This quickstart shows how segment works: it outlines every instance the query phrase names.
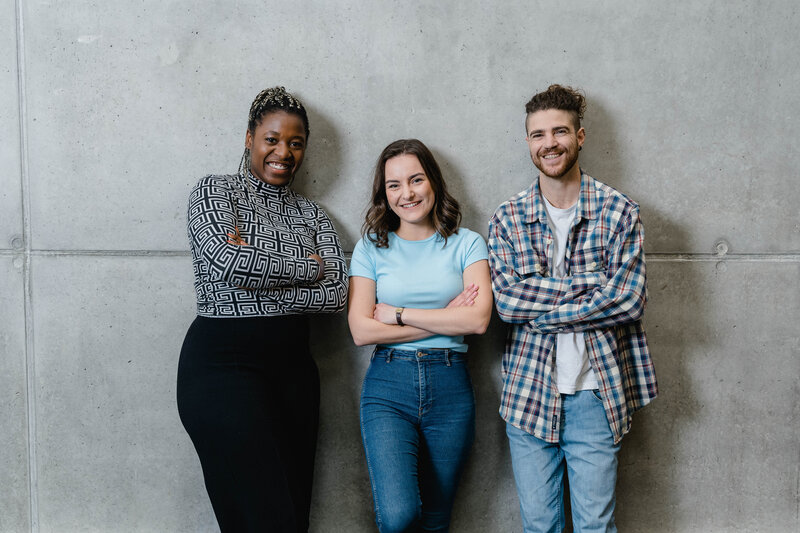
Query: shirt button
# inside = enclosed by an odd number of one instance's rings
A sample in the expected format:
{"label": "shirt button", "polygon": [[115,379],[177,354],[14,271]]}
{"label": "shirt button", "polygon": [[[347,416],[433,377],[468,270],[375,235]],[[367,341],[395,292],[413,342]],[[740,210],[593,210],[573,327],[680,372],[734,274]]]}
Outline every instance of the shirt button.
{"label": "shirt button", "polygon": [[587,266],[591,269],[595,268],[597,265],[597,263],[596,262],[592,262]]}

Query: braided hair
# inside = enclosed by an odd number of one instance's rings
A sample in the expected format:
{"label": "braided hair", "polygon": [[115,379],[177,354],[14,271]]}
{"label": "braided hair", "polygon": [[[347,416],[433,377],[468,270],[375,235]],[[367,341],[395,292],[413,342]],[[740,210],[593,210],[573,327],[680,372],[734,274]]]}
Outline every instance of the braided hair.
{"label": "braided hair", "polygon": [[[310,134],[309,123],[306,110],[302,103],[282,86],[277,86],[262,90],[253,101],[250,108],[248,120],[248,131],[254,135],[256,129],[265,114],[276,111],[281,111],[296,115],[302,120],[307,139]],[[251,163],[250,150],[245,148],[239,167],[239,175],[245,175],[250,169]]]}

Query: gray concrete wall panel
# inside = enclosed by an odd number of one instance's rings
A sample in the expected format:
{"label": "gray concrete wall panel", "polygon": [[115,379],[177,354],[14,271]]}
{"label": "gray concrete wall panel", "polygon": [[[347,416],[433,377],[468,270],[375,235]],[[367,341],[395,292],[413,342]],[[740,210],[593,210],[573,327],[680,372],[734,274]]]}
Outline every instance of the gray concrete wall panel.
{"label": "gray concrete wall panel", "polygon": [[0,532],[27,531],[30,526],[30,495],[27,400],[26,396],[25,315],[23,288],[22,260],[19,256],[0,255],[0,478],[4,489],[0,493]]}
{"label": "gray concrete wall panel", "polygon": [[[704,3],[644,7],[629,1],[612,6],[581,2],[560,6],[552,20],[526,4],[508,3],[501,7],[442,3],[412,6],[379,1],[367,7],[305,2],[293,13],[303,25],[273,24],[272,12],[283,4],[245,1],[232,6],[210,5],[188,9],[178,4],[150,1],[99,10],[94,2],[27,4],[28,87],[30,106],[30,142],[35,246],[49,249],[64,241],[76,248],[180,249],[186,245],[182,229],[186,188],[204,173],[235,170],[241,150],[247,106],[260,87],[280,82],[304,96],[315,118],[308,164],[298,184],[335,211],[349,247],[357,236],[371,168],[381,147],[397,137],[417,136],[429,142],[444,159],[455,188],[469,206],[465,225],[481,230],[497,204],[529,182],[531,173],[522,137],[523,105],[533,92],[556,80],[584,87],[588,94],[586,168],[640,200],[652,225],[651,251],[709,253],[719,238],[728,238],[732,250],[762,253],[800,250],[800,215],[789,208],[800,200],[800,188],[787,187],[786,177],[795,174],[792,155],[777,142],[754,146],[750,133],[766,122],[790,139],[798,130],[786,105],[798,80],[796,13],[774,8],[753,19],[748,2],[712,7]],[[756,213],[762,203],[787,211],[788,220],[777,226]],[[97,232],[125,227],[112,241],[96,239]],[[270,27],[265,39],[252,38]],[[671,186],[679,176],[683,187]]]}
{"label": "gray concrete wall panel", "polygon": [[[524,102],[553,81],[583,87],[588,97],[582,167],[639,201],[646,227],[651,302],[646,318],[662,396],[636,417],[621,454],[618,515],[620,531],[677,532],[796,531],[800,525],[800,374],[799,361],[800,187],[794,186],[800,159],[791,142],[798,134],[796,89],[800,83],[798,9],[791,1],[715,3],[565,2],[303,2],[290,5],[271,1],[195,2],[4,2],[0,11],[0,116],[0,371],[0,466],[5,489],[0,496],[0,531],[214,531],[216,527],[193,448],[178,419],[174,396],[177,356],[195,305],[184,217],[190,187],[204,174],[236,171],[241,153],[249,103],[267,85],[283,84],[306,102],[312,123],[308,154],[295,186],[328,209],[349,252],[358,238],[376,157],[388,141],[417,136],[431,147],[464,211],[464,225],[483,234],[496,205],[529,185],[534,175],[524,137]],[[353,347],[343,314],[314,320],[313,350],[321,372],[323,399],[312,531],[372,531],[371,497],[358,428],[358,396],[370,349]],[[453,531],[500,532],[521,530],[503,425],[496,413],[500,395],[499,364],[505,328],[495,317],[486,335],[473,341],[470,362],[478,405],[478,435],[456,504]],[[24,22],[23,69],[17,63],[17,26]],[[28,444],[28,396],[33,400],[35,440]],[[23,206],[30,205],[30,234],[25,244]],[[31,314],[25,315],[25,285],[32,287]]]}
{"label": "gray concrete wall panel", "polygon": [[40,530],[56,532],[92,531],[213,531],[214,518],[202,488],[202,476],[194,449],[179,420],[175,400],[177,358],[186,328],[193,317],[193,299],[186,289],[191,283],[191,266],[188,258],[96,257],[37,257],[33,263],[33,299],[39,303],[35,317],[37,433]]}
{"label": "gray concrete wall panel", "polygon": [[659,379],[660,397],[635,416],[633,432],[623,441],[620,463],[618,519],[621,531],[717,531],[721,532],[796,531],[800,466],[792,457],[800,455],[800,397],[800,337],[795,326],[800,316],[800,300],[796,292],[800,263],[692,262],[679,263],[651,262],[648,266],[650,301],[645,320]]}
{"label": "gray concrete wall panel", "polygon": [[15,3],[7,1],[0,4],[0,50],[4,50],[0,57],[0,141],[0,205],[0,249],[12,249],[21,250],[24,246],[22,231],[23,222],[22,211],[20,140],[19,101],[17,57],[17,35]]}

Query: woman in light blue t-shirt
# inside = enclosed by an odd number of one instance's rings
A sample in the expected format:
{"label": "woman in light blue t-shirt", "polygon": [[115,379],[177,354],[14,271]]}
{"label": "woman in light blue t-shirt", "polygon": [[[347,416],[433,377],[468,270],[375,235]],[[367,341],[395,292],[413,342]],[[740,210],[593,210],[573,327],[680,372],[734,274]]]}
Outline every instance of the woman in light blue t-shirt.
{"label": "woman in light blue t-shirt", "polygon": [[479,234],[458,226],[461,218],[458,202],[448,194],[439,166],[425,144],[415,139],[394,141],[382,151],[375,169],[371,203],[363,228],[363,236],[354,249],[351,263],[348,321],[356,345],[377,344],[363,383],[360,410],[362,436],[372,486],[376,522],[381,533],[408,531],[447,531],[458,481],[474,437],[475,408],[473,391],[466,364],[465,334],[483,334],[489,322],[492,308],[491,284],[485,242]]}

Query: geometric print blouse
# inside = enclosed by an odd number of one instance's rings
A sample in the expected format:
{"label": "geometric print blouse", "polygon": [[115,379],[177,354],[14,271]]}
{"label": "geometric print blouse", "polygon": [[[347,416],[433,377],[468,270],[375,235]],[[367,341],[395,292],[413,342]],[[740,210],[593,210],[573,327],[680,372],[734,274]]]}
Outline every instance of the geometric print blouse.
{"label": "geometric print blouse", "polygon": [[[239,175],[212,175],[201,178],[190,194],[188,212],[188,229],[194,272],[198,315],[208,317],[253,317],[341,311],[346,303],[348,284],[346,264],[335,228],[325,212],[314,202],[285,187],[272,186],[257,179],[248,172],[246,177]],[[317,253],[323,259],[325,275],[321,281],[315,281],[319,273],[319,263],[308,256]],[[237,230],[247,245],[230,244],[228,234],[235,234]]]}

